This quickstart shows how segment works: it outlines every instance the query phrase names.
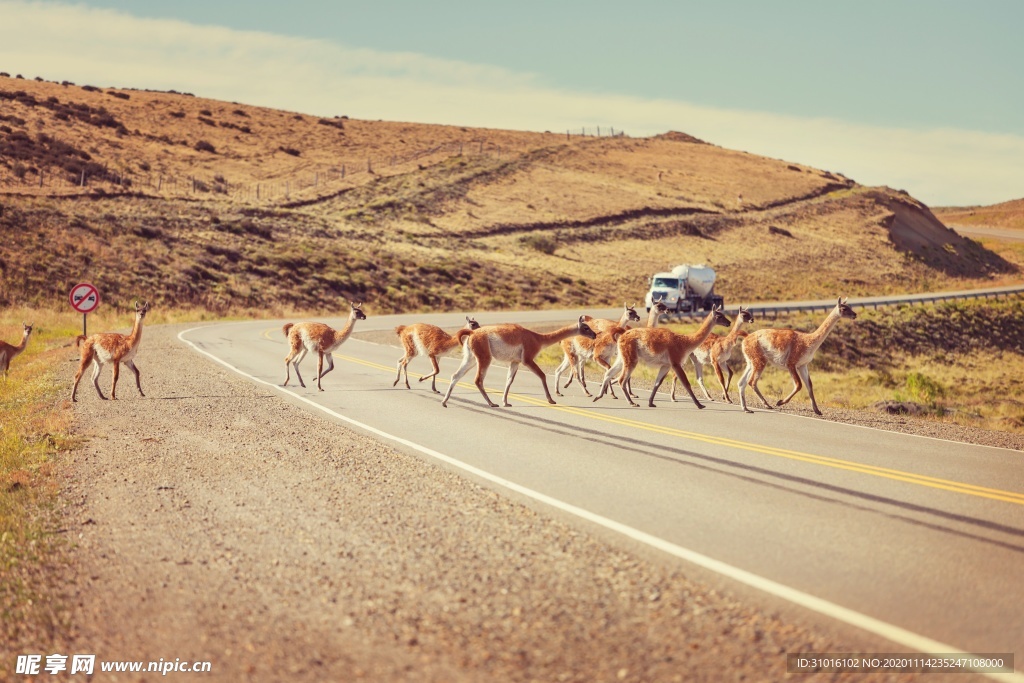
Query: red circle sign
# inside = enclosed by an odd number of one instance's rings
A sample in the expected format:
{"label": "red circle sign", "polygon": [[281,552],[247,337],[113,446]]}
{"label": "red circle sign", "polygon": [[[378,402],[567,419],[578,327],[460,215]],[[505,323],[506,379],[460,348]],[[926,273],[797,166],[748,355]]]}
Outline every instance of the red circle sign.
{"label": "red circle sign", "polygon": [[74,286],[70,292],[69,297],[71,305],[76,311],[85,314],[94,311],[98,306],[100,301],[98,290],[92,284],[86,283],[81,283]]}

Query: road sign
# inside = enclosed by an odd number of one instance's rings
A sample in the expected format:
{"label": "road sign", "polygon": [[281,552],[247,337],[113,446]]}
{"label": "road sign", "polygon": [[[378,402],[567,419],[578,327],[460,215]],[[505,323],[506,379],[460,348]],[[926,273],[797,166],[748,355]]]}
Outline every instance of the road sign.
{"label": "road sign", "polygon": [[88,283],[81,283],[74,286],[70,292],[69,298],[72,307],[77,311],[84,314],[94,311],[99,306],[99,295],[96,287]]}

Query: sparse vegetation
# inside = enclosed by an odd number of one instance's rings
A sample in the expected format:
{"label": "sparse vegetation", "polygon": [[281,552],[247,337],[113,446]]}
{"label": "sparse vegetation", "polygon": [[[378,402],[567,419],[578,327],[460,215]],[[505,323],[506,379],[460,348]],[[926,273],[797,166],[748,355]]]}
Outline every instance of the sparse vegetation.
{"label": "sparse vegetation", "polygon": [[6,659],[13,661],[15,647],[43,647],[68,623],[59,597],[64,593],[52,568],[66,546],[58,532],[60,526],[55,471],[60,454],[74,447],[75,441],[70,434],[70,414],[61,405],[63,397],[57,395],[59,384],[53,380],[55,360],[65,352],[61,348],[74,331],[66,325],[73,320],[67,315],[63,324],[55,314],[21,309],[0,312],[0,337],[11,338],[27,314],[35,321],[36,331],[25,350],[12,365],[9,379],[0,382],[0,576],[0,630],[5,634],[0,650]]}

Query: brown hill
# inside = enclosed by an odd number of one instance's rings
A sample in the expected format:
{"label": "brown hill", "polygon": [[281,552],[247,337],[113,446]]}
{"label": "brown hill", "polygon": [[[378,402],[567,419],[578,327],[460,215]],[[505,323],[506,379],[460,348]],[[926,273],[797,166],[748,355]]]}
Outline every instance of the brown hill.
{"label": "brown hill", "polygon": [[317,117],[173,94],[0,78],[0,230],[12,236],[0,243],[0,303],[61,304],[74,280],[92,280],[111,302],[141,297],[169,305],[235,308],[340,310],[346,297],[366,300],[377,310],[612,304],[642,297],[649,273],[674,263],[707,262],[717,268],[725,300],[827,297],[986,284],[1018,276],[1017,266],[951,232],[921,203],[887,188],[864,188],[842,175],[726,149],[675,132],[651,138],[591,137]]}
{"label": "brown hill", "polygon": [[957,207],[942,207],[935,210],[937,216],[945,222],[951,225],[978,226],[1024,230],[1024,198],[987,206]]}

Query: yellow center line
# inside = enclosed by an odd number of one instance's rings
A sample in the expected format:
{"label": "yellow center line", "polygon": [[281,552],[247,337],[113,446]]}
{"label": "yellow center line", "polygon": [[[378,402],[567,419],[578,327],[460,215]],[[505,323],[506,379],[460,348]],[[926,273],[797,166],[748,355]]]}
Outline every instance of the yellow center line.
{"label": "yellow center line", "polygon": [[[724,437],[712,436],[670,427],[655,425],[635,420],[567,406],[551,405],[547,401],[518,394],[510,393],[510,397],[525,403],[547,408],[589,419],[601,421],[683,439],[721,446],[850,471],[983,498],[1024,505],[1024,493],[1020,493],[938,478],[895,469],[860,463],[835,458],[757,444]],[[338,356],[343,360],[394,373],[395,368],[348,356]],[[460,382],[458,386],[476,390],[475,384]]]}

